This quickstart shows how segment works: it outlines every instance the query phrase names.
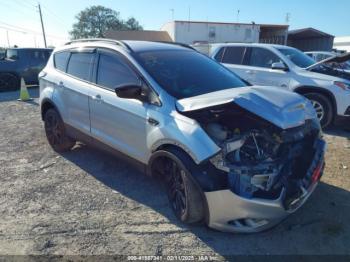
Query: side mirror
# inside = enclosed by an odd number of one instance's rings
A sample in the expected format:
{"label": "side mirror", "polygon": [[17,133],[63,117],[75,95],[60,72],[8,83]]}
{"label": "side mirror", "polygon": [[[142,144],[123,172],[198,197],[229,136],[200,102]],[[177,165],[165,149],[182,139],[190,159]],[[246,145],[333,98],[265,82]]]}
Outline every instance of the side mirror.
{"label": "side mirror", "polygon": [[129,84],[125,85],[119,86],[115,88],[115,92],[118,97],[128,99],[136,99],[146,103],[147,99],[147,94],[142,86],[134,84]]}
{"label": "side mirror", "polygon": [[279,70],[286,71],[288,70],[288,67],[282,62],[275,62],[277,63],[273,63],[271,67],[271,69],[275,70]]}

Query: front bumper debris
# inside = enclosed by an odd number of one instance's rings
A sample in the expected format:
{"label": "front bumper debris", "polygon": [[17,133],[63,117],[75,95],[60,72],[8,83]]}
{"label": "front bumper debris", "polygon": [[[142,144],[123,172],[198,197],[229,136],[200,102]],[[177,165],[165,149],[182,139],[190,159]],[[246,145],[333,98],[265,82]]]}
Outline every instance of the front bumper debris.
{"label": "front bumper debris", "polygon": [[262,231],[272,227],[292,213],[299,209],[306,201],[315,189],[322,175],[325,164],[324,160],[324,156],[326,148],[326,144],[323,140],[318,139],[315,144],[316,150],[311,164],[307,172],[303,178],[297,181],[299,189],[290,194],[288,187],[283,187],[277,199],[248,198],[240,196],[228,189],[210,192],[206,192],[205,194],[208,205],[209,212],[207,220],[208,226],[221,231],[250,233]]}

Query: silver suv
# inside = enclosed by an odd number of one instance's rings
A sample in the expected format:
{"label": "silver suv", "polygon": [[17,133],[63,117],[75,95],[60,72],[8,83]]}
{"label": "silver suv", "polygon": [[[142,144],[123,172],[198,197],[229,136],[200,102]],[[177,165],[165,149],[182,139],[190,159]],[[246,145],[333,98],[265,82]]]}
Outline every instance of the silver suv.
{"label": "silver suv", "polygon": [[315,188],[323,172],[325,144],[320,135],[320,125],[311,103],[298,94],[272,87],[261,87],[249,86],[233,73],[215,61],[182,44],[133,41],[118,41],[103,39],[89,39],[69,43],[55,50],[46,67],[40,74],[40,102],[47,138],[53,149],[59,152],[71,149],[77,140],[102,146],[114,152],[120,152],[148,174],[164,179],[172,209],[177,217],[184,223],[206,222],[210,227],[223,231],[238,232],[256,232],[272,227],[303,204]]}

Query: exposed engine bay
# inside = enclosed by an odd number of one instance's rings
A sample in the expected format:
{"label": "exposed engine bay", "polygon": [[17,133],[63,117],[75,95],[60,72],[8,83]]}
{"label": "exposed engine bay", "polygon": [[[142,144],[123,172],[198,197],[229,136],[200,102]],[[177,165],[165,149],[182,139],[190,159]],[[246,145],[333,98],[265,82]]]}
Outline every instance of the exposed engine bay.
{"label": "exposed engine bay", "polygon": [[324,74],[341,78],[345,79],[350,80],[350,73],[347,72],[343,70],[337,68],[336,66],[328,65],[322,64],[324,65],[320,65],[317,67],[312,69],[311,71],[314,72]]}
{"label": "exposed engine bay", "polygon": [[294,201],[303,195],[312,182],[312,177],[316,168],[323,168],[323,157],[325,146],[323,139],[319,139],[320,129],[318,122],[311,120],[307,120],[304,125],[284,130],[234,104],[234,103],[222,105],[185,113],[200,123],[202,127],[215,143],[223,150],[209,161],[218,169],[226,173],[228,186],[233,192],[242,197],[249,198],[255,198],[276,199],[281,195],[282,189],[286,192],[285,203],[290,209]]}

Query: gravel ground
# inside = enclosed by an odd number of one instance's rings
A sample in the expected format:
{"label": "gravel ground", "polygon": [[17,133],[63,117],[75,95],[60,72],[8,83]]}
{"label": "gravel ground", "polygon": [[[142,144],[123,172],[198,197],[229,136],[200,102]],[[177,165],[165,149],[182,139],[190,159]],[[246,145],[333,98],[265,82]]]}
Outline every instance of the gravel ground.
{"label": "gravel ground", "polygon": [[[166,196],[159,182],[134,170],[125,163],[103,152],[81,145],[76,146],[71,152],[61,155],[53,152],[46,141],[37,103],[37,99],[30,103],[16,102],[17,93],[0,93],[0,254],[47,254],[70,255],[113,254],[136,255],[214,255],[226,258],[230,255],[247,254],[350,254],[350,156],[350,133],[335,130],[325,135],[329,145],[327,156],[327,166],[322,182],[308,202],[297,212],[273,229],[263,233],[247,235],[222,233],[209,229],[204,226],[187,226],[177,222],[168,205]],[[31,90],[32,96],[37,97],[37,90]]]}

